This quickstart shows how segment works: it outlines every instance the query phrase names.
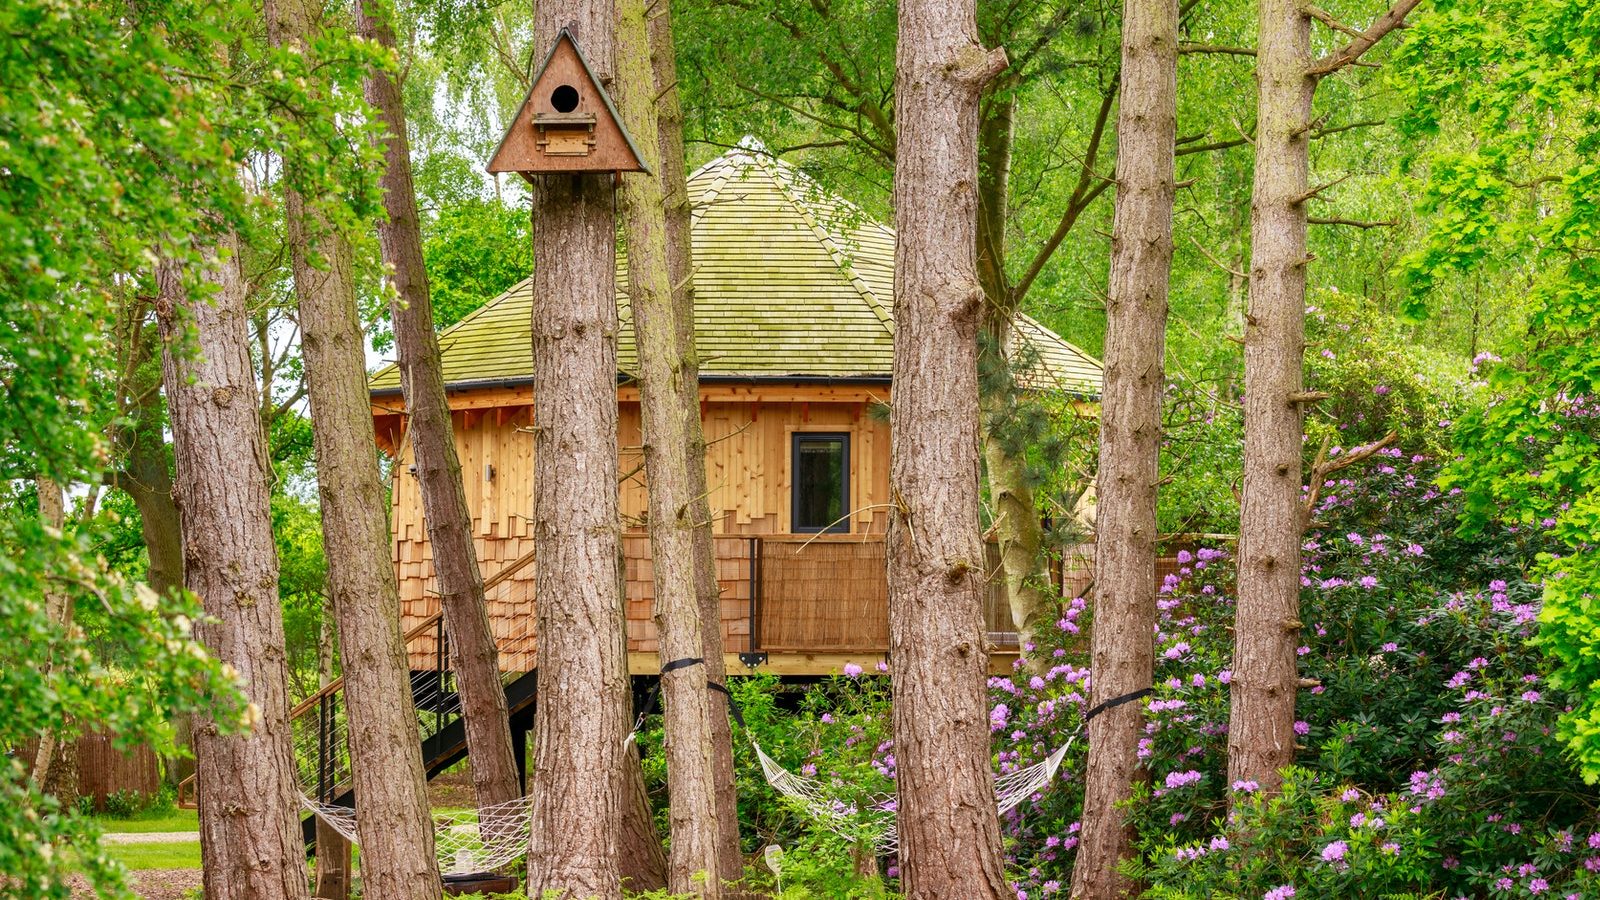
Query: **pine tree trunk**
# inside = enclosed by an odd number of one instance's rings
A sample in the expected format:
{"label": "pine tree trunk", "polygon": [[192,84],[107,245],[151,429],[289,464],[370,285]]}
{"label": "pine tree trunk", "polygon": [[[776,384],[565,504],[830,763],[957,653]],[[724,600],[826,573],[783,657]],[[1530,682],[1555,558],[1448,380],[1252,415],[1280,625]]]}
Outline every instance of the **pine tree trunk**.
{"label": "pine tree trunk", "polygon": [[902,0],[899,9],[896,99],[897,114],[895,317],[890,489],[894,500],[887,539],[900,857],[906,897],[978,899],[1012,897],[1002,869],[984,689],[987,661],[983,616],[985,562],[979,526],[979,402],[977,376],[978,329],[983,293],[976,271],[978,98],[984,83],[1007,64],[1004,51],[984,51],[976,39],[975,1]]}
{"label": "pine tree trunk", "polygon": [[[1126,0],[1122,39],[1122,97],[1118,121],[1117,185],[1108,294],[1102,402],[1092,643],[1093,705],[1152,686],[1156,614],[1155,551],[1165,336],[1172,257],[1178,8],[1177,0]],[[1135,886],[1116,867],[1133,849],[1124,804],[1141,772],[1136,750],[1143,731],[1142,704],[1130,702],[1109,708],[1091,720],[1082,836],[1071,896],[1112,900],[1129,894]]]}
{"label": "pine tree trunk", "polygon": [[617,841],[619,875],[624,889],[633,892],[659,891],[666,889],[668,863],[659,831],[655,821],[637,743],[630,742],[619,771],[622,818]]}
{"label": "pine tree trunk", "polygon": [[[628,291],[638,351],[644,461],[648,488],[648,515],[654,587],[654,607],[663,673],[660,678],[664,709],[664,739],[669,793],[670,844],[668,886],[673,893],[721,897],[719,834],[709,729],[710,708],[695,573],[689,439],[685,413],[699,385],[684,377],[678,350],[678,331],[667,262],[662,183],[653,176],[636,172],[623,178],[620,195],[623,237],[628,251]],[[615,99],[620,115],[653,170],[658,168],[659,142],[644,0],[617,0]],[[665,672],[672,662],[701,661]]]}
{"label": "pine tree trunk", "polygon": [[[374,69],[366,80],[366,96],[388,128],[382,182],[386,220],[378,226],[383,256],[396,292],[391,310],[410,438],[437,582],[465,724],[471,776],[479,809],[514,801],[521,793],[495,639],[491,628],[444,383],[425,267],[400,86],[385,72]],[[388,3],[383,0],[361,0],[357,25],[361,36],[391,49],[395,45]]]}
{"label": "pine tree trunk", "polygon": [[[616,392],[615,215],[611,175],[538,175],[533,185],[534,305],[532,317],[536,438],[533,524],[538,562],[536,581],[538,685],[535,793],[526,893],[530,896],[620,898],[618,843],[624,798],[618,773],[627,758],[622,746],[628,730],[629,689],[620,576]],[[569,27],[601,83],[609,83],[613,59],[611,5],[595,0],[553,0],[536,5],[534,46],[552,47],[561,27]]]}
{"label": "pine tree trunk", "polygon": [[[296,191],[286,189],[286,216],[312,422],[329,593],[337,624],[349,722],[349,741],[364,894],[386,900],[438,900],[441,890],[405,649],[401,639],[397,582],[391,560],[385,495],[377,467],[374,433],[364,367],[364,338],[358,321],[350,245]],[[270,41],[311,52],[314,18],[300,0],[264,0]],[[291,156],[284,165],[292,169],[297,161]]]}
{"label": "pine tree trunk", "polygon": [[[721,595],[706,472],[706,445],[699,401],[699,363],[694,328],[695,302],[691,241],[692,213],[687,192],[683,137],[683,117],[678,89],[670,0],[659,0],[659,7],[648,15],[649,40],[654,81],[660,153],[658,170],[664,207],[667,270],[672,293],[680,379],[695,388],[681,391],[688,445],[690,506],[695,576],[707,680],[718,685],[727,683],[721,616]],[[718,856],[723,881],[738,881],[743,875],[731,725],[727,697],[717,691],[710,695],[709,730],[713,761],[719,843]]]}
{"label": "pine tree trunk", "polygon": [[202,600],[208,620],[197,625],[197,635],[219,661],[237,670],[249,702],[250,729],[243,734],[219,735],[216,723],[201,718],[193,729],[205,895],[213,900],[308,897],[308,888],[299,822],[300,802],[288,716],[286,639],[278,595],[278,563],[271,523],[267,452],[257,411],[257,387],[249,352],[246,301],[236,239],[223,238],[206,274],[219,288],[211,298],[191,300],[177,265],[164,263],[158,270],[160,296],[157,305],[164,348],[164,375],[176,460],[187,588]]}
{"label": "pine tree trunk", "polygon": [[[78,773],[76,741],[61,734],[64,729],[54,729],[41,734],[32,769],[32,776],[41,791],[57,799],[64,808],[69,808],[77,802]],[[60,532],[65,529],[65,498],[61,485],[43,475],[36,478],[40,522],[47,528]],[[46,590],[44,597],[48,620],[65,632],[72,627],[73,607],[69,594],[56,590]],[[54,660],[45,663],[46,675],[53,668]]]}
{"label": "pine tree trunk", "polygon": [[1307,215],[1302,197],[1308,189],[1310,124],[1315,82],[1309,73],[1311,20],[1296,0],[1263,0],[1260,6],[1257,60],[1258,106],[1252,224],[1251,286],[1245,332],[1244,464],[1229,743],[1229,781],[1256,781],[1263,790],[1274,790],[1281,782],[1280,771],[1294,760],[1293,720],[1297,689],[1296,647],[1299,642],[1299,577],[1304,518],[1302,506],[1302,408],[1290,396],[1302,390],[1307,249]]}

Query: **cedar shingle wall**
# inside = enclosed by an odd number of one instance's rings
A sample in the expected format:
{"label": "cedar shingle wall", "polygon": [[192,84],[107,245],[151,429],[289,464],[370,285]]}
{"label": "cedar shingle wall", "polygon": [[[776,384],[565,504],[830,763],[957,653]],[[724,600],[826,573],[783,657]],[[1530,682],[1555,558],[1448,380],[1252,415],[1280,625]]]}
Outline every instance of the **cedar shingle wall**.
{"label": "cedar shingle wall", "polygon": [[[868,413],[866,400],[839,401],[828,398],[845,395],[836,388],[783,388],[784,402],[709,402],[702,407],[707,439],[708,485],[718,539],[719,575],[723,588],[723,626],[725,649],[732,652],[749,649],[749,553],[747,535],[788,533],[790,435],[797,431],[847,432],[851,437],[851,507],[858,511],[852,526],[854,533],[882,533],[887,523],[888,425]],[[488,578],[533,550],[528,517],[532,510],[533,434],[528,430],[530,406],[460,411],[454,415],[463,477],[483,575]],[[432,592],[432,567],[417,481],[408,471],[410,451],[403,441],[393,490],[393,548],[406,630],[438,609]],[[657,650],[651,611],[653,592],[645,525],[647,494],[642,469],[624,481],[619,498],[627,533],[623,540],[629,650]],[[489,593],[489,613],[498,638],[515,647],[523,636],[530,656],[535,568],[529,564]],[[624,474],[641,465],[638,403],[619,403],[620,468]],[[417,669],[432,664],[413,653]],[[522,667],[508,657],[507,668]]]}

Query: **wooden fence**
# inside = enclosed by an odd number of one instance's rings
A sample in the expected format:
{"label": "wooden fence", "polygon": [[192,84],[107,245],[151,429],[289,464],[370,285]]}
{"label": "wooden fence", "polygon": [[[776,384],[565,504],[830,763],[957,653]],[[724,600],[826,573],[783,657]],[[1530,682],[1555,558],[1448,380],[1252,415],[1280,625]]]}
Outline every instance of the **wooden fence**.
{"label": "wooden fence", "polygon": [[[80,796],[92,798],[96,809],[103,808],[107,796],[120,792],[130,792],[148,796],[158,792],[161,785],[160,763],[156,754],[147,746],[138,746],[126,752],[115,749],[111,735],[91,733],[80,736],[77,743],[78,761],[78,792]],[[37,751],[37,741],[31,741],[17,748],[17,755],[28,762],[29,769]]]}

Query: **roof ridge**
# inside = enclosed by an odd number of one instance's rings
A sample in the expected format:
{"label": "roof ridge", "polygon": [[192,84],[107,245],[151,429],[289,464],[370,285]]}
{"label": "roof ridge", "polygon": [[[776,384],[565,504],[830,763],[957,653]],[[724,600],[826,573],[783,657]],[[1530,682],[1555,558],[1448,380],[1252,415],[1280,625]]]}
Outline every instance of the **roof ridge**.
{"label": "roof ridge", "polygon": [[[799,172],[770,153],[754,154],[756,164],[764,169],[781,193],[806,223],[841,273],[845,274],[854,289],[890,335],[894,334],[893,315],[847,259],[831,231],[823,227],[812,215],[807,203],[791,191],[791,178],[785,170]],[[855,204],[826,190],[812,179],[807,178],[818,190],[832,200],[857,211],[865,220],[881,226]],[[805,173],[797,173],[803,178]]]}

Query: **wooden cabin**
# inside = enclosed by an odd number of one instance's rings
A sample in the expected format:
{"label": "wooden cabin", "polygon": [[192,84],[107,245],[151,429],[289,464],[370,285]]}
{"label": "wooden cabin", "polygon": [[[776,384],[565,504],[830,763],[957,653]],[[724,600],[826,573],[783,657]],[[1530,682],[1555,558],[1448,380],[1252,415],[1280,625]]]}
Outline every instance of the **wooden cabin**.
{"label": "wooden cabin", "polygon": [[[884,543],[889,463],[889,424],[876,408],[891,396],[893,232],[778,159],[740,148],[703,166],[690,177],[697,341],[702,360],[700,395],[722,596],[722,629],[732,673],[759,667],[785,674],[827,674],[851,661],[870,668],[888,647]],[[487,578],[532,555],[531,281],[525,281],[440,335],[442,359],[482,570]],[[625,284],[625,261],[619,259],[618,407],[628,649],[635,674],[653,673],[657,665],[638,390],[628,381],[637,359]],[[419,487],[411,474],[398,372],[392,365],[374,374],[371,392],[379,445],[396,459],[393,493],[393,549],[407,629],[437,610]],[[1030,349],[1032,386],[1096,397],[1102,372],[1097,361],[1026,317],[1014,332]],[[490,612],[508,671],[531,664],[534,566],[526,563],[489,591]],[[992,642],[1015,652],[1015,633],[998,579],[986,610]]]}

